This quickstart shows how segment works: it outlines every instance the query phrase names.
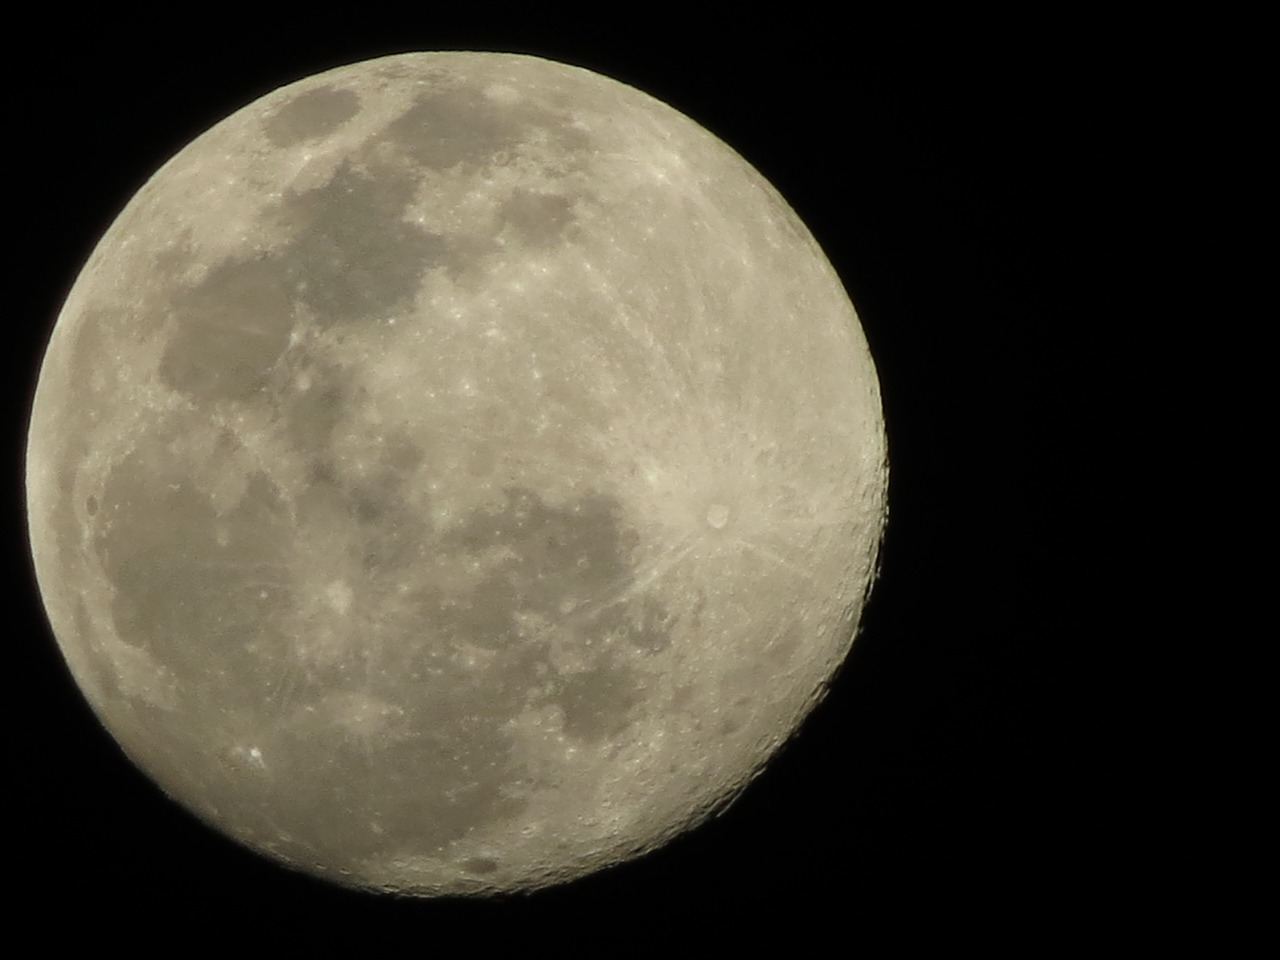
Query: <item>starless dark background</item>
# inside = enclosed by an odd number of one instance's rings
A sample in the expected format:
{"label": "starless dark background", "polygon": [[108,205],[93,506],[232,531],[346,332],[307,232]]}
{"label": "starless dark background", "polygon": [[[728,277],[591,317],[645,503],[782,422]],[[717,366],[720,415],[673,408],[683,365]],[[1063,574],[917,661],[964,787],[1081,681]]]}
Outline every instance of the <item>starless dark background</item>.
{"label": "starless dark background", "polygon": [[[55,895],[71,916],[104,913],[125,926],[161,914],[182,925],[286,936],[298,947],[338,944],[345,930],[379,931],[371,940],[457,924],[495,937],[542,922],[578,930],[591,918],[658,932],[712,916],[767,927],[835,920],[850,927],[898,909],[920,923],[957,904],[981,919],[1041,911],[1065,924],[1115,909],[1128,866],[1108,771],[1097,755],[1106,641],[1096,615],[1100,576],[1091,500],[1105,387],[1093,364],[1109,335],[1096,318],[1115,249],[1103,202],[1123,113],[1116,102],[1114,54],[1103,34],[1066,22],[901,21],[889,27],[797,15],[682,27],[679,14],[600,9],[598,20],[540,15],[463,28],[421,13],[377,14],[354,6],[342,19],[291,25],[193,12],[205,27],[157,25],[146,15],[98,14],[11,39],[9,125],[24,145],[11,189],[10,237],[18,240],[7,329],[14,338],[3,395],[9,457],[3,543],[11,574],[8,674],[19,710],[8,735],[12,837],[9,865],[35,900]],[[279,868],[201,826],[131,766],[88,711],[63,666],[34,589],[23,519],[21,461],[30,399],[44,343],[66,292],[99,237],[137,188],[173,153],[230,112],[283,84],[343,63],[414,49],[485,49],[532,53],[586,67],[636,86],[688,114],[737,149],[785,195],[824,248],[857,306],[881,379],[891,456],[891,514],[880,577],[850,660],[799,735],[725,814],[650,856],[562,888],[488,903],[402,901],[342,891]]]}

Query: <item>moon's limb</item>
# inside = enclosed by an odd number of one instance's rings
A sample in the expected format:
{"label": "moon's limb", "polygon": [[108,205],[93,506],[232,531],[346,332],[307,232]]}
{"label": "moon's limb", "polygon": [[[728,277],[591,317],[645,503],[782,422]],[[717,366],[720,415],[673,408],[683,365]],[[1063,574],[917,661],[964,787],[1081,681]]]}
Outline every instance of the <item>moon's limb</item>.
{"label": "moon's limb", "polygon": [[77,682],[122,747],[169,793],[229,834],[282,860],[345,883],[426,894],[532,887],[573,877],[656,845],[730,798],[809,711],[849,647],[873,572],[885,511],[885,450],[876,376],[852,306],[814,240],[776,192],[735,153],[682,115],[634,90],[581,70],[524,56],[415,53],[343,68],[285,87],[240,111],[195,141],[150,179],[103,238],[66,301],[41,371],[30,430],[27,483],[33,554],[49,618]]}

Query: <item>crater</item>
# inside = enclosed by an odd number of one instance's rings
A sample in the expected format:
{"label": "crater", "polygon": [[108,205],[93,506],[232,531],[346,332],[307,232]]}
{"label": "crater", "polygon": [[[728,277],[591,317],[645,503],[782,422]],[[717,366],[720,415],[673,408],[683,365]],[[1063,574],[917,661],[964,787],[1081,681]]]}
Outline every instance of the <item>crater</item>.
{"label": "crater", "polygon": [[708,525],[714,529],[722,529],[728,521],[730,514],[728,507],[720,503],[713,503],[708,509],[705,518]]}

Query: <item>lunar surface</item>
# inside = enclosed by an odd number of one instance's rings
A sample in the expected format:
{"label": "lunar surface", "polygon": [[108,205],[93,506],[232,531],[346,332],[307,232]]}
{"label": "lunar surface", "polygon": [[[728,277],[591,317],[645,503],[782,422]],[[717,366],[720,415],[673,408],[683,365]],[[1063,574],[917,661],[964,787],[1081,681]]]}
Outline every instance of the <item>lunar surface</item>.
{"label": "lunar surface", "polygon": [[73,676],[109,732],[163,790],[211,825],[276,860],[347,885],[431,895],[537,888],[583,875],[657,846],[732,799],[813,707],[850,647],[874,573],[885,513],[886,453],[876,374],[852,304],[814,239],[772,187],[731,149],[683,115],[634,89],[581,69],[521,55],[407,54],[343,67],[277,90],[210,129],[159,170],[125,208],[85,265],[53,330],[35,395],[26,466],[32,551],[49,619]]}

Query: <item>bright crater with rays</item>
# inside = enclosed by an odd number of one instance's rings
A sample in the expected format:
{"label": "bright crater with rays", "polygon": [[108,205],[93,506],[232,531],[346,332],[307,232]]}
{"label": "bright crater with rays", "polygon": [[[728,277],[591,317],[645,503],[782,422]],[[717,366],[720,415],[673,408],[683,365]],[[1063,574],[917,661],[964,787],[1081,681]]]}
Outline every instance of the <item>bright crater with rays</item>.
{"label": "bright crater with rays", "polygon": [[144,186],[101,241],[66,300],[41,370],[29,436],[27,483],[33,555],[49,618],[77,684],[126,753],[169,794],[218,829],[283,862],[342,883],[427,895],[536,887],[580,876],[658,845],[734,796],[811,710],[849,648],[873,574],[885,513],[886,459],[877,380],[857,318],[832,268],[789,206],[740,156],[684,116],[632,88],[579,69],[525,56],[455,53],[402,55],[337,69],[281,89],[239,111],[185,148]]}

